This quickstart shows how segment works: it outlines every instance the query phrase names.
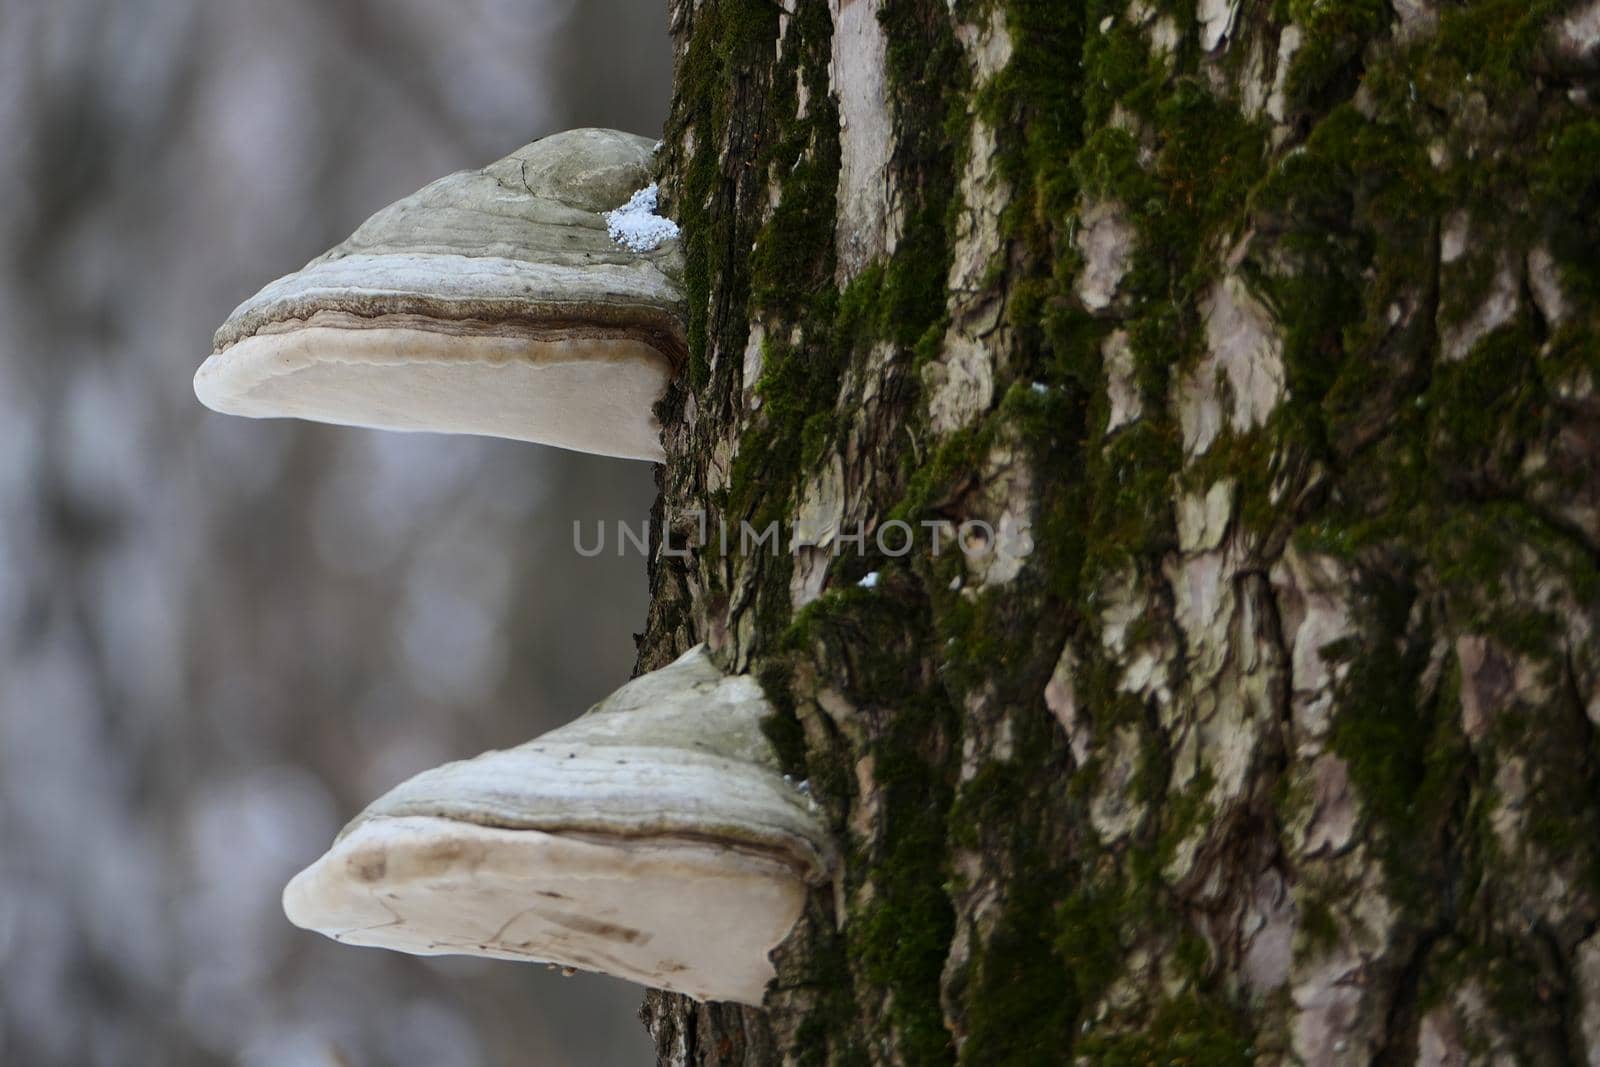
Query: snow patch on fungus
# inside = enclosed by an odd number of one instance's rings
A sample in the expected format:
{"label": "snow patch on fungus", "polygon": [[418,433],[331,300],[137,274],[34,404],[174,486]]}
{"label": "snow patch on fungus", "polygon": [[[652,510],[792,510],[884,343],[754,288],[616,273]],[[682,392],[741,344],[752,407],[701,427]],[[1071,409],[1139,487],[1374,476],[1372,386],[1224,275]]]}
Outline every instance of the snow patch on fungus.
{"label": "snow patch on fungus", "polygon": [[608,233],[612,240],[635,252],[648,252],[679,236],[679,228],[676,223],[657,214],[659,190],[657,184],[653,182],[631,195],[626,203],[606,214]]}

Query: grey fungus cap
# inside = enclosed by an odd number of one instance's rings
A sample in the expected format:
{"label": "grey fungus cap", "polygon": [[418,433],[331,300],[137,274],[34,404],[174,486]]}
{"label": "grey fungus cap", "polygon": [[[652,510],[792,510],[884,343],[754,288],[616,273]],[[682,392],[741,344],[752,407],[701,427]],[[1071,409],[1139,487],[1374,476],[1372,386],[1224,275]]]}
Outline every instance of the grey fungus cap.
{"label": "grey fungus cap", "polygon": [[459,954],[542,961],[601,972],[704,999],[759,1004],[775,971],[768,955],[795,927],[810,885],[827,880],[833,848],[808,794],[783,777],[759,723],[773,712],[753,678],[723,675],[700,645],[672,664],[631,681],[581,717],[525,745],[424,771],[385,794],[348,825],[328,852],[291,881],[283,895],[290,921],[345,942],[423,954]]}
{"label": "grey fungus cap", "polygon": [[641,252],[612,239],[605,217],[649,184],[652,140],[615,131],[582,128],[543,138],[483,169],[449,175],[375,214],[343,243],[243,302],[217,332],[212,353],[195,375],[195,392],[213,410],[253,417],[296,417],[349,425],[499,436],[601,454],[659,461],[662,453],[653,407],[684,356],[682,261],[675,239]]}

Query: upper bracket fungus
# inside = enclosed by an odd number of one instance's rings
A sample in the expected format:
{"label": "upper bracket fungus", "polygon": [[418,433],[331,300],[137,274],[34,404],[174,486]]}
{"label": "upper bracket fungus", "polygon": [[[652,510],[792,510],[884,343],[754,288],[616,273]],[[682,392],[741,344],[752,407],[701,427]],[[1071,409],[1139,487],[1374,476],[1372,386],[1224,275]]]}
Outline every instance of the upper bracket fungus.
{"label": "upper bracket fungus", "polygon": [[524,745],[425,771],[381,797],[346,827],[330,850],[286,886],[283,905],[291,922],[346,942],[428,955],[453,953],[550,962],[618,976],[703,999],[759,1004],[775,971],[768,955],[794,928],[810,884],[825,880],[832,862],[830,842],[808,796],[784,778],[759,723],[772,710],[753,678],[723,675],[699,645],[671,665],[633,680],[574,721]]}
{"label": "upper bracket fungus", "polygon": [[453,174],[376,213],[343,243],[243,302],[216,333],[213,352],[195,375],[195,392],[213,410],[254,417],[287,416],[378,428],[483,434],[551,444],[592,453],[660,461],[663,455],[652,409],[685,351],[681,257],[671,224],[653,227],[654,241],[619,242],[608,231],[608,216],[649,186],[652,140],[615,131],[582,128],[546,137],[481,170]]}

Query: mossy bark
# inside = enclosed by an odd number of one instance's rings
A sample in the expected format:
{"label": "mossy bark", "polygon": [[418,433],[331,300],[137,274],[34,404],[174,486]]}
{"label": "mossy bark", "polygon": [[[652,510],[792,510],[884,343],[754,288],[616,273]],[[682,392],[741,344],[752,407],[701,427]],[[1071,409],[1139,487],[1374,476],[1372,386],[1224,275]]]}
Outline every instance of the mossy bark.
{"label": "mossy bark", "polygon": [[[658,518],[658,553],[640,667],[655,668],[702,639],[730,669],[755,673],[781,710],[769,733],[833,823],[844,860],[783,950],[764,1013],[652,994],[643,1012],[665,1064],[1567,1064],[1600,1057],[1600,265],[1600,112],[1591,104],[1599,15],[1553,3],[1311,2],[965,0],[680,0],[672,5],[677,90],[660,160],[669,209],[684,226],[690,308],[688,365],[662,408],[667,453]],[[759,529],[782,522],[783,552],[740,551],[740,523]]]}

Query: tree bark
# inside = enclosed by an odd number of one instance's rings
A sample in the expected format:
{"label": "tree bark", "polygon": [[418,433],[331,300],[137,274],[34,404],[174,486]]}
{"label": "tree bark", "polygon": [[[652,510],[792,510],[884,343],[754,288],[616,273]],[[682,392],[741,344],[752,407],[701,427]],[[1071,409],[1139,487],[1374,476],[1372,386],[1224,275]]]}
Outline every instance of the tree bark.
{"label": "tree bark", "polygon": [[[728,669],[755,673],[778,708],[770,734],[833,824],[842,860],[785,946],[763,1012],[651,994],[643,1011],[663,1064],[1600,1064],[1600,345],[1597,341],[1600,123],[1593,101],[1600,8],[1546,3],[1201,0],[1198,10],[1137,0],[673,0],[676,94],[661,155],[664,190],[686,236],[691,356],[662,410],[666,445],[643,670],[704,639]],[[783,552],[740,551],[739,530],[782,523]]]}

